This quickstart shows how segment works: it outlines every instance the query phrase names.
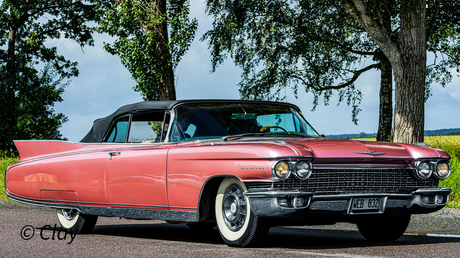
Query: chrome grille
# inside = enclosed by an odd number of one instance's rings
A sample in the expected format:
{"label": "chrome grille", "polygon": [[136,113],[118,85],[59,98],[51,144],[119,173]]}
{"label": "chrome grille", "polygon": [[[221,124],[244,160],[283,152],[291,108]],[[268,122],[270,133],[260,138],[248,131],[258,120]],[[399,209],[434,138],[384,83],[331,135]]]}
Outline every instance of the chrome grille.
{"label": "chrome grille", "polygon": [[271,188],[285,190],[290,190],[295,189],[313,191],[317,195],[362,192],[385,193],[409,193],[421,187],[437,187],[439,180],[432,178],[425,180],[418,180],[413,177],[411,169],[319,169],[315,169],[310,178],[304,181],[299,181],[292,177],[284,181],[274,182],[247,182],[247,188]]}

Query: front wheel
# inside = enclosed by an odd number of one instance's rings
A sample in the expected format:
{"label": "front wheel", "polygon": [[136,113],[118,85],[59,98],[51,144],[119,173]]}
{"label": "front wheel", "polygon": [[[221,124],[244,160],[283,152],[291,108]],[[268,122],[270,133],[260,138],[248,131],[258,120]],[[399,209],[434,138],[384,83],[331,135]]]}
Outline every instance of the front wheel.
{"label": "front wheel", "polygon": [[225,178],[219,186],[216,198],[215,207],[216,220],[220,235],[229,246],[233,246],[244,247],[257,244],[268,232],[269,228],[263,220],[259,218],[251,211],[248,199],[244,194],[247,189],[244,183],[235,178]]}
{"label": "front wheel", "polygon": [[56,209],[58,219],[62,227],[67,231],[71,233],[81,233],[83,234],[91,232],[96,224],[98,217],[93,215],[87,215],[81,214],[78,210],[74,209]]}
{"label": "front wheel", "polygon": [[403,235],[409,224],[411,215],[387,215],[379,218],[377,217],[371,220],[364,220],[356,224],[360,232],[367,240],[372,241],[394,241],[398,239]]}

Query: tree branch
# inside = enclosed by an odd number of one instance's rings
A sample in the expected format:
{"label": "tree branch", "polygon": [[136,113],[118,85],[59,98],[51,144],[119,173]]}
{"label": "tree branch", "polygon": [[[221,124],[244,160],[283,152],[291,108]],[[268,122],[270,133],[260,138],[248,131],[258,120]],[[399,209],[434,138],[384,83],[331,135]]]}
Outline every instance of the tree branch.
{"label": "tree branch", "polygon": [[385,27],[378,24],[368,13],[366,9],[366,4],[361,0],[342,0],[343,6],[368,33],[373,39],[390,61],[391,62],[397,58],[393,55],[400,52],[398,50],[398,45],[392,41],[390,36]]}
{"label": "tree branch", "polygon": [[[317,91],[334,90],[345,88],[351,85],[358,79],[361,74],[369,70],[374,69],[380,68],[380,63],[376,63],[363,68],[359,70],[353,72],[353,75],[351,79],[350,79],[346,82],[345,83],[333,86],[327,86],[325,87],[320,85],[316,83],[313,86]],[[291,73],[290,76],[301,81],[305,85],[309,84],[304,78],[293,73]]]}
{"label": "tree branch", "polygon": [[439,17],[440,7],[440,0],[437,0],[436,3],[436,8],[435,12],[430,21],[427,25],[428,27],[426,35],[426,40],[428,43],[428,40],[433,34],[437,29],[437,28],[435,25],[437,21],[438,15]]}
{"label": "tree branch", "polygon": [[[352,48],[348,47],[341,43],[333,40],[327,40],[327,39],[323,41],[338,45],[340,47],[345,50],[354,54],[361,55],[369,55],[374,56],[377,54],[374,52],[368,52],[355,50]],[[323,38],[327,38],[329,37],[325,37]]]}
{"label": "tree branch", "polygon": [[37,38],[39,38],[50,33],[54,31],[58,31],[69,26],[71,24],[69,23],[62,25],[61,26],[52,28],[48,30],[43,31],[35,36]]}
{"label": "tree branch", "polygon": [[359,77],[361,74],[369,70],[374,69],[380,68],[380,63],[376,63],[369,66],[365,67],[360,70],[353,72],[353,75],[351,79],[344,83],[339,85],[333,86],[329,86],[324,89],[324,90],[341,89],[349,86],[355,82]]}

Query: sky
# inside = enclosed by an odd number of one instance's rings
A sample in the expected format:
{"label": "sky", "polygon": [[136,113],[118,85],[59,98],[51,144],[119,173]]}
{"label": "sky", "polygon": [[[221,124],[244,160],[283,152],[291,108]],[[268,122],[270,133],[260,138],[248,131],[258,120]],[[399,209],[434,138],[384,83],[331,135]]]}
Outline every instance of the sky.
{"label": "sky", "polygon": [[[100,34],[94,34],[95,46],[82,48],[72,40],[62,39],[51,41],[47,44],[57,46],[59,54],[63,55],[69,60],[78,62],[79,76],[72,78],[63,95],[63,101],[55,104],[54,110],[67,116],[69,120],[60,129],[62,135],[70,141],[78,142],[86,135],[95,119],[109,115],[118,108],[124,105],[142,101],[141,94],[132,89],[135,83],[130,74],[122,65],[118,56],[112,56],[103,49],[103,43],[113,41],[108,35]],[[190,48],[177,67],[175,73],[175,77],[177,99],[240,99],[237,85],[241,80],[241,69],[233,64],[232,60],[228,59],[224,64],[219,66],[215,72],[211,74],[211,60],[207,42],[199,40],[206,31],[212,28],[212,18],[205,14],[204,0],[191,0],[191,17],[198,18],[199,26],[195,38]],[[315,111],[311,111],[313,107],[313,94],[299,91],[297,100],[291,92],[286,91],[287,101],[297,105],[301,109],[304,116],[319,133],[324,135],[354,133],[376,133],[378,127],[379,91],[380,75],[379,71],[370,71],[362,75],[354,85],[364,94],[360,107],[358,126],[352,122],[351,115],[352,108],[343,103],[337,105],[337,94],[332,97],[327,107],[321,100]],[[444,88],[437,84],[432,85],[432,95],[425,104],[425,130],[429,130],[449,128],[460,128],[460,81],[459,74],[454,72],[453,81]]]}

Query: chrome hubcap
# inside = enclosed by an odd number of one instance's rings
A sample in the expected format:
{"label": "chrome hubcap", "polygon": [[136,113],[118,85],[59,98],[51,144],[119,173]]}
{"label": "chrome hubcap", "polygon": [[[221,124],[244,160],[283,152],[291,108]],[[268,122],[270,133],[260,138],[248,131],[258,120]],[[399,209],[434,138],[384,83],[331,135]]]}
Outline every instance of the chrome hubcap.
{"label": "chrome hubcap", "polygon": [[233,184],[228,187],[224,193],[222,206],[224,222],[229,229],[233,231],[237,231],[242,228],[246,219],[247,214],[246,213],[247,205],[243,190],[239,185]]}
{"label": "chrome hubcap", "polygon": [[67,220],[71,220],[75,218],[78,214],[78,211],[75,209],[61,209],[63,215]]}

